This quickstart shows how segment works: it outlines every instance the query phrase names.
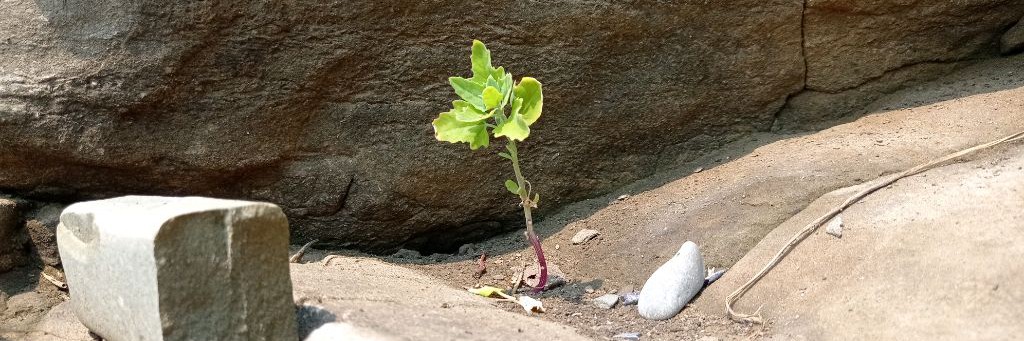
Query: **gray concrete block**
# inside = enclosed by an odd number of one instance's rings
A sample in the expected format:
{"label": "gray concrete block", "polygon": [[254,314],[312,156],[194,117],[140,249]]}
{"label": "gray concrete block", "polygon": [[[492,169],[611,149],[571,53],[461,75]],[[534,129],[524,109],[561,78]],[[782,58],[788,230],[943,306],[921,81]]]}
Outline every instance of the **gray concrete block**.
{"label": "gray concrete block", "polygon": [[57,240],[71,294],[72,309],[84,325],[107,340],[296,340],[297,336],[288,265],[288,230],[286,217],[275,204],[194,197],[163,197],[129,196],[70,205],[62,214],[57,231]]}

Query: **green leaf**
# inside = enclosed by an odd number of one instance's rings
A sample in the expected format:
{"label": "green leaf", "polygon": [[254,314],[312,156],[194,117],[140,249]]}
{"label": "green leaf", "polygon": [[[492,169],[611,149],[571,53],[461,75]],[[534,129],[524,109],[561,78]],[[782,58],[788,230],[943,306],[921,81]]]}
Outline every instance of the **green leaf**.
{"label": "green leaf", "polygon": [[457,114],[452,111],[441,113],[432,123],[435,133],[435,137],[439,140],[454,143],[464,142],[469,143],[472,150],[478,149],[480,147],[487,147],[489,144],[489,138],[486,127],[485,121],[475,122],[464,122],[457,119]]}
{"label": "green leaf", "polygon": [[504,184],[507,190],[513,194],[519,194],[520,188],[516,182],[512,180],[506,180]]}
{"label": "green leaf", "polygon": [[524,119],[523,115],[513,113],[508,120],[498,125],[493,131],[495,137],[500,137],[504,136],[512,140],[523,141],[529,136],[530,130],[529,126]]}
{"label": "green leaf", "polygon": [[486,110],[490,110],[497,107],[501,104],[503,97],[502,93],[494,86],[488,86],[482,91],[482,96]]}
{"label": "green leaf", "polygon": [[473,75],[472,80],[477,83],[484,84],[488,76],[492,74],[493,68],[491,64],[491,57],[490,52],[482,42],[478,40],[474,40],[473,43],[471,57]]}
{"label": "green leaf", "polygon": [[512,159],[511,155],[505,152],[499,152],[498,155],[503,158],[510,160]]}
{"label": "green leaf", "polygon": [[485,111],[486,109],[482,96],[484,86],[471,80],[460,77],[450,77],[449,81],[458,96],[481,111]]}
{"label": "green leaf", "polygon": [[483,121],[495,115],[493,110],[485,114],[474,107],[467,104],[460,105],[456,105],[453,102],[454,109],[449,112],[456,114],[455,117],[458,121],[463,122],[471,123]]}
{"label": "green leaf", "polygon": [[541,116],[543,100],[541,84],[536,79],[529,77],[523,77],[517,86],[516,84],[514,91],[516,98],[523,98],[523,103],[519,113],[523,118],[527,125],[532,125]]}

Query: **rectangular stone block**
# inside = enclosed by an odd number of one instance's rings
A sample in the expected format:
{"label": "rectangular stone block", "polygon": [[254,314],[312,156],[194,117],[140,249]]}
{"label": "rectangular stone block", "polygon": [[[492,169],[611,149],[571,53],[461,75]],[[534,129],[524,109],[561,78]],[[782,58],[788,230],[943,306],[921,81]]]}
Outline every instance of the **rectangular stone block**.
{"label": "rectangular stone block", "polygon": [[128,196],[111,199],[77,203],[63,210],[57,230],[58,245],[71,295],[72,309],[84,325],[107,340],[296,340],[297,336],[288,261],[288,227],[285,215],[275,204],[193,197]]}

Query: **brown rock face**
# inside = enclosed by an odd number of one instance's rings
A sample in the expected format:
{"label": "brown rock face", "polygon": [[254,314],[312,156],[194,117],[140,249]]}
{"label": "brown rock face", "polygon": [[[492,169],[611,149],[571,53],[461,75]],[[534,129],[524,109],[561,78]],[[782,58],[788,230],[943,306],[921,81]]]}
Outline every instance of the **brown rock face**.
{"label": "brown rock face", "polygon": [[130,193],[192,194],[267,200],[286,206],[298,234],[379,251],[405,243],[414,247],[457,247],[461,239],[484,236],[519,224],[515,203],[501,187],[509,167],[490,150],[471,152],[464,146],[435,142],[429,123],[454,97],[445,77],[469,73],[468,46],[473,37],[489,43],[497,64],[507,66],[518,76],[531,75],[545,83],[546,113],[524,148],[525,170],[550,209],[654,172],[661,159],[683,150],[711,146],[729,136],[766,128],[785,97],[801,88],[799,4],[788,1],[748,1],[732,6],[600,3],[584,8],[575,3],[517,4],[500,2],[465,4],[442,1],[383,4],[367,1],[327,4],[312,2],[235,5],[105,2],[98,6],[14,0],[0,5],[7,16],[0,20],[0,71],[0,168],[0,185],[33,196],[84,198]]}
{"label": "brown rock face", "polygon": [[271,201],[285,207],[297,236],[375,251],[387,251],[400,247],[452,251],[465,241],[520,226],[516,203],[500,185],[512,173],[494,149],[471,152],[464,146],[434,141],[429,122],[456,97],[446,84],[446,76],[469,74],[469,40],[482,39],[493,50],[496,65],[507,66],[517,77],[532,75],[545,84],[546,111],[522,149],[525,170],[547,210],[615,188],[750,132],[769,129],[787,98],[804,89],[805,77],[814,89],[835,90],[859,84],[881,72],[924,60],[946,60],[986,55],[1008,24],[1003,18],[1024,10],[1014,1],[900,5],[881,0],[851,7],[854,14],[842,15],[839,2],[809,1],[806,14],[801,1],[733,1],[727,7],[718,2],[543,2],[539,3],[418,1],[266,2],[257,4],[100,1],[89,3],[19,0],[0,2],[0,74],[0,188],[35,198],[67,201],[127,194],[198,195]]}
{"label": "brown rock face", "polygon": [[997,54],[999,50],[998,37],[1018,20],[1024,12],[1024,3],[1014,0],[936,1],[866,0],[807,0],[804,22],[805,50],[807,61],[807,89],[833,93],[861,85],[890,71],[921,63],[952,62]]}
{"label": "brown rock face", "polygon": [[1016,53],[1024,50],[1024,18],[1006,32],[1003,35],[1000,40],[1000,51],[1005,54]]}

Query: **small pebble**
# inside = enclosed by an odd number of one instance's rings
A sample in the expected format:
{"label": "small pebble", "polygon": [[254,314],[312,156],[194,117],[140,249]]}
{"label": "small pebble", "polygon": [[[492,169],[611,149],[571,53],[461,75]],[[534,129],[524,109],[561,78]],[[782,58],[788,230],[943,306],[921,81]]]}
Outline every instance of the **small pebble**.
{"label": "small pebble", "polygon": [[597,298],[593,300],[593,304],[599,308],[604,309],[610,309],[614,307],[618,302],[620,296],[613,294],[607,294]]}
{"label": "small pebble", "polygon": [[584,289],[585,292],[588,293],[592,293],[596,290],[590,286],[586,286]]}
{"label": "small pebble", "polygon": [[393,257],[398,258],[412,259],[415,258],[421,258],[422,256],[418,251],[405,249],[401,249],[394,254],[393,253]]}
{"label": "small pebble", "polygon": [[630,197],[630,195],[626,194],[625,194],[618,196],[616,200],[617,200],[621,201],[626,199]]}
{"label": "small pebble", "polygon": [[628,306],[637,304],[637,303],[639,299],[639,294],[635,292],[628,292],[622,296],[622,304]]}
{"label": "small pebble", "polygon": [[476,246],[473,244],[463,244],[458,250],[458,255],[474,255],[478,254]]}
{"label": "small pebble", "polygon": [[571,239],[572,244],[582,244],[598,236],[600,233],[599,231],[591,229],[583,229],[575,234]]}
{"label": "small pebble", "polygon": [[614,340],[627,341],[638,341],[640,338],[640,333],[637,333],[634,332],[630,333],[621,333],[614,336],[613,337]]}
{"label": "small pebble", "polygon": [[715,270],[713,267],[710,272],[705,279],[704,284],[704,286],[707,286],[711,284],[720,278],[725,273],[727,269]]}
{"label": "small pebble", "polygon": [[827,223],[826,229],[826,233],[833,236],[837,238],[842,238],[843,222],[841,215],[837,215]]}

